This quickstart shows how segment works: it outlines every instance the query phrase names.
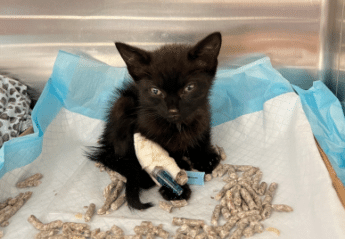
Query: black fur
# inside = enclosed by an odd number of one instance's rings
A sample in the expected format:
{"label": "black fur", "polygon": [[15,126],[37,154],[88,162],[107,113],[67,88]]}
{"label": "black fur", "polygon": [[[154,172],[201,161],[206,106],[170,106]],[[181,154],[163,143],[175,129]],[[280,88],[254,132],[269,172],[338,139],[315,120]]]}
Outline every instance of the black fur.
{"label": "black fur", "polygon": [[[208,99],[218,63],[217,59],[221,44],[221,34],[216,32],[203,39],[194,46],[173,44],[164,46],[157,50],[150,52],[122,43],[115,44],[126,64],[133,81],[117,92],[121,96],[114,100],[108,114],[104,131],[100,139],[100,146],[92,149],[87,154],[89,159],[102,163],[107,167],[118,172],[127,178],[126,191],[126,199],[130,208],[139,209],[145,209],[151,207],[152,203],[141,203],[139,196],[141,190],[150,188],[155,185],[152,179],[141,167],[135,155],[133,140],[133,134],[139,132],[144,136],[162,146],[182,169],[191,170],[192,168],[209,173],[218,165],[220,158],[211,146],[210,137],[211,132],[210,121],[210,107]],[[162,187],[159,191],[165,200],[178,199],[190,199],[191,191],[188,185],[183,185],[184,193],[178,197],[167,187]],[[189,158],[189,163],[183,158]]]}

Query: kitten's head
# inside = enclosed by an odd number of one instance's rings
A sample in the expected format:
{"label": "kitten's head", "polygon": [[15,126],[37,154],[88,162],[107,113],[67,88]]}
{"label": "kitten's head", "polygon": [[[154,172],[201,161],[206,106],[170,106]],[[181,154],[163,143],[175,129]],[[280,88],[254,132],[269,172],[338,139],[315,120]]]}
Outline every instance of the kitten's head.
{"label": "kitten's head", "polygon": [[176,44],[166,45],[152,52],[147,51],[122,43],[115,43],[120,54],[127,66],[130,75],[136,83],[139,93],[139,99],[141,107],[145,111],[163,118],[172,123],[182,123],[194,113],[208,107],[208,96],[215,75],[218,62],[217,59],[221,45],[221,34],[217,32],[208,36],[193,46]]}

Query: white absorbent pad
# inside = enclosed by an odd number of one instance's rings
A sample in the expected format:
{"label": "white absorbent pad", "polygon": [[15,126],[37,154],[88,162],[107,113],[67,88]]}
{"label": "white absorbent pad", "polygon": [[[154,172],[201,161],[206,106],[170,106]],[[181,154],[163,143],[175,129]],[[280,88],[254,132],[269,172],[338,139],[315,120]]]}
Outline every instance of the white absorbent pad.
{"label": "white absorbent pad", "polygon": [[[306,239],[345,238],[345,212],[332,186],[330,177],[317,149],[312,132],[301,105],[299,97],[291,92],[273,98],[265,102],[263,110],[242,116],[213,128],[213,143],[223,147],[227,155],[225,163],[239,165],[252,165],[260,168],[263,173],[263,181],[269,183],[275,182],[279,185],[273,200],[273,204],[286,204],[292,206],[294,211],[290,213],[273,212],[271,217],[263,222],[264,226],[280,229],[280,239]],[[84,222],[74,216],[78,213],[85,213],[84,206],[95,203],[97,209],[102,206],[104,201],[102,193],[105,186],[110,183],[108,174],[100,171],[83,154],[86,145],[95,145],[104,125],[103,121],[89,118],[62,108],[48,128],[44,136],[42,153],[33,163],[5,174],[0,183],[4,195],[14,196],[20,192],[33,190],[33,197],[10,220],[10,225],[3,229],[6,239],[33,238],[38,231],[26,221],[32,213],[45,223],[59,219],[65,221]],[[100,228],[103,232],[115,224],[122,228],[127,235],[134,234],[133,228],[144,220],[150,220],[156,225],[162,223],[171,236],[178,229],[171,224],[173,217],[183,217],[203,220],[210,225],[212,211],[219,202],[212,198],[225,184],[221,178],[216,178],[202,186],[191,185],[192,195],[188,206],[168,212],[161,210],[158,206],[159,201],[163,200],[158,191],[158,187],[143,192],[140,199],[144,202],[152,202],[156,206],[144,211],[130,211],[126,205],[107,215],[95,215],[90,222],[91,229]],[[43,173],[42,184],[33,189],[16,189],[15,183],[37,172]],[[260,234],[255,234],[253,238],[263,239],[278,238],[274,233],[266,231]],[[220,222],[221,226],[225,221],[221,218]]]}

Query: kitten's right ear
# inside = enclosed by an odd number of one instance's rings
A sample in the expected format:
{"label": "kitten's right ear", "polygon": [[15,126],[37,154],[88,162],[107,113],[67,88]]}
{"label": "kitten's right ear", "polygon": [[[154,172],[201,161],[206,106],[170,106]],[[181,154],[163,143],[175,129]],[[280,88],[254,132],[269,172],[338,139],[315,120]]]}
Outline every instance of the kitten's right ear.
{"label": "kitten's right ear", "polygon": [[117,42],[115,44],[117,49],[119,52],[122,58],[125,62],[127,66],[129,72],[133,78],[135,80],[136,80],[140,79],[143,74],[145,74],[145,70],[144,72],[145,66],[149,65],[151,60],[150,53],[144,50],[123,43]]}
{"label": "kitten's right ear", "polygon": [[217,65],[217,59],[221,46],[222,41],[221,34],[220,32],[216,32],[209,35],[205,38],[200,41],[189,51],[188,56],[190,60],[197,62],[198,65],[203,67],[204,69],[209,68],[215,70],[215,69]]}

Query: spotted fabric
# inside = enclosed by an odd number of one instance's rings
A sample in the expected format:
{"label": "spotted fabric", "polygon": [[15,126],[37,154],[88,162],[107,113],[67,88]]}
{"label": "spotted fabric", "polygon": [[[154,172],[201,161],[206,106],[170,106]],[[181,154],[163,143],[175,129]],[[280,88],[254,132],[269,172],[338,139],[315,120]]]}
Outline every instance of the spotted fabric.
{"label": "spotted fabric", "polygon": [[30,105],[31,101],[27,93],[27,86],[23,84],[18,81],[8,77],[0,75],[0,148],[3,144],[3,143],[17,136],[26,129],[32,125],[31,120],[31,112]]}

